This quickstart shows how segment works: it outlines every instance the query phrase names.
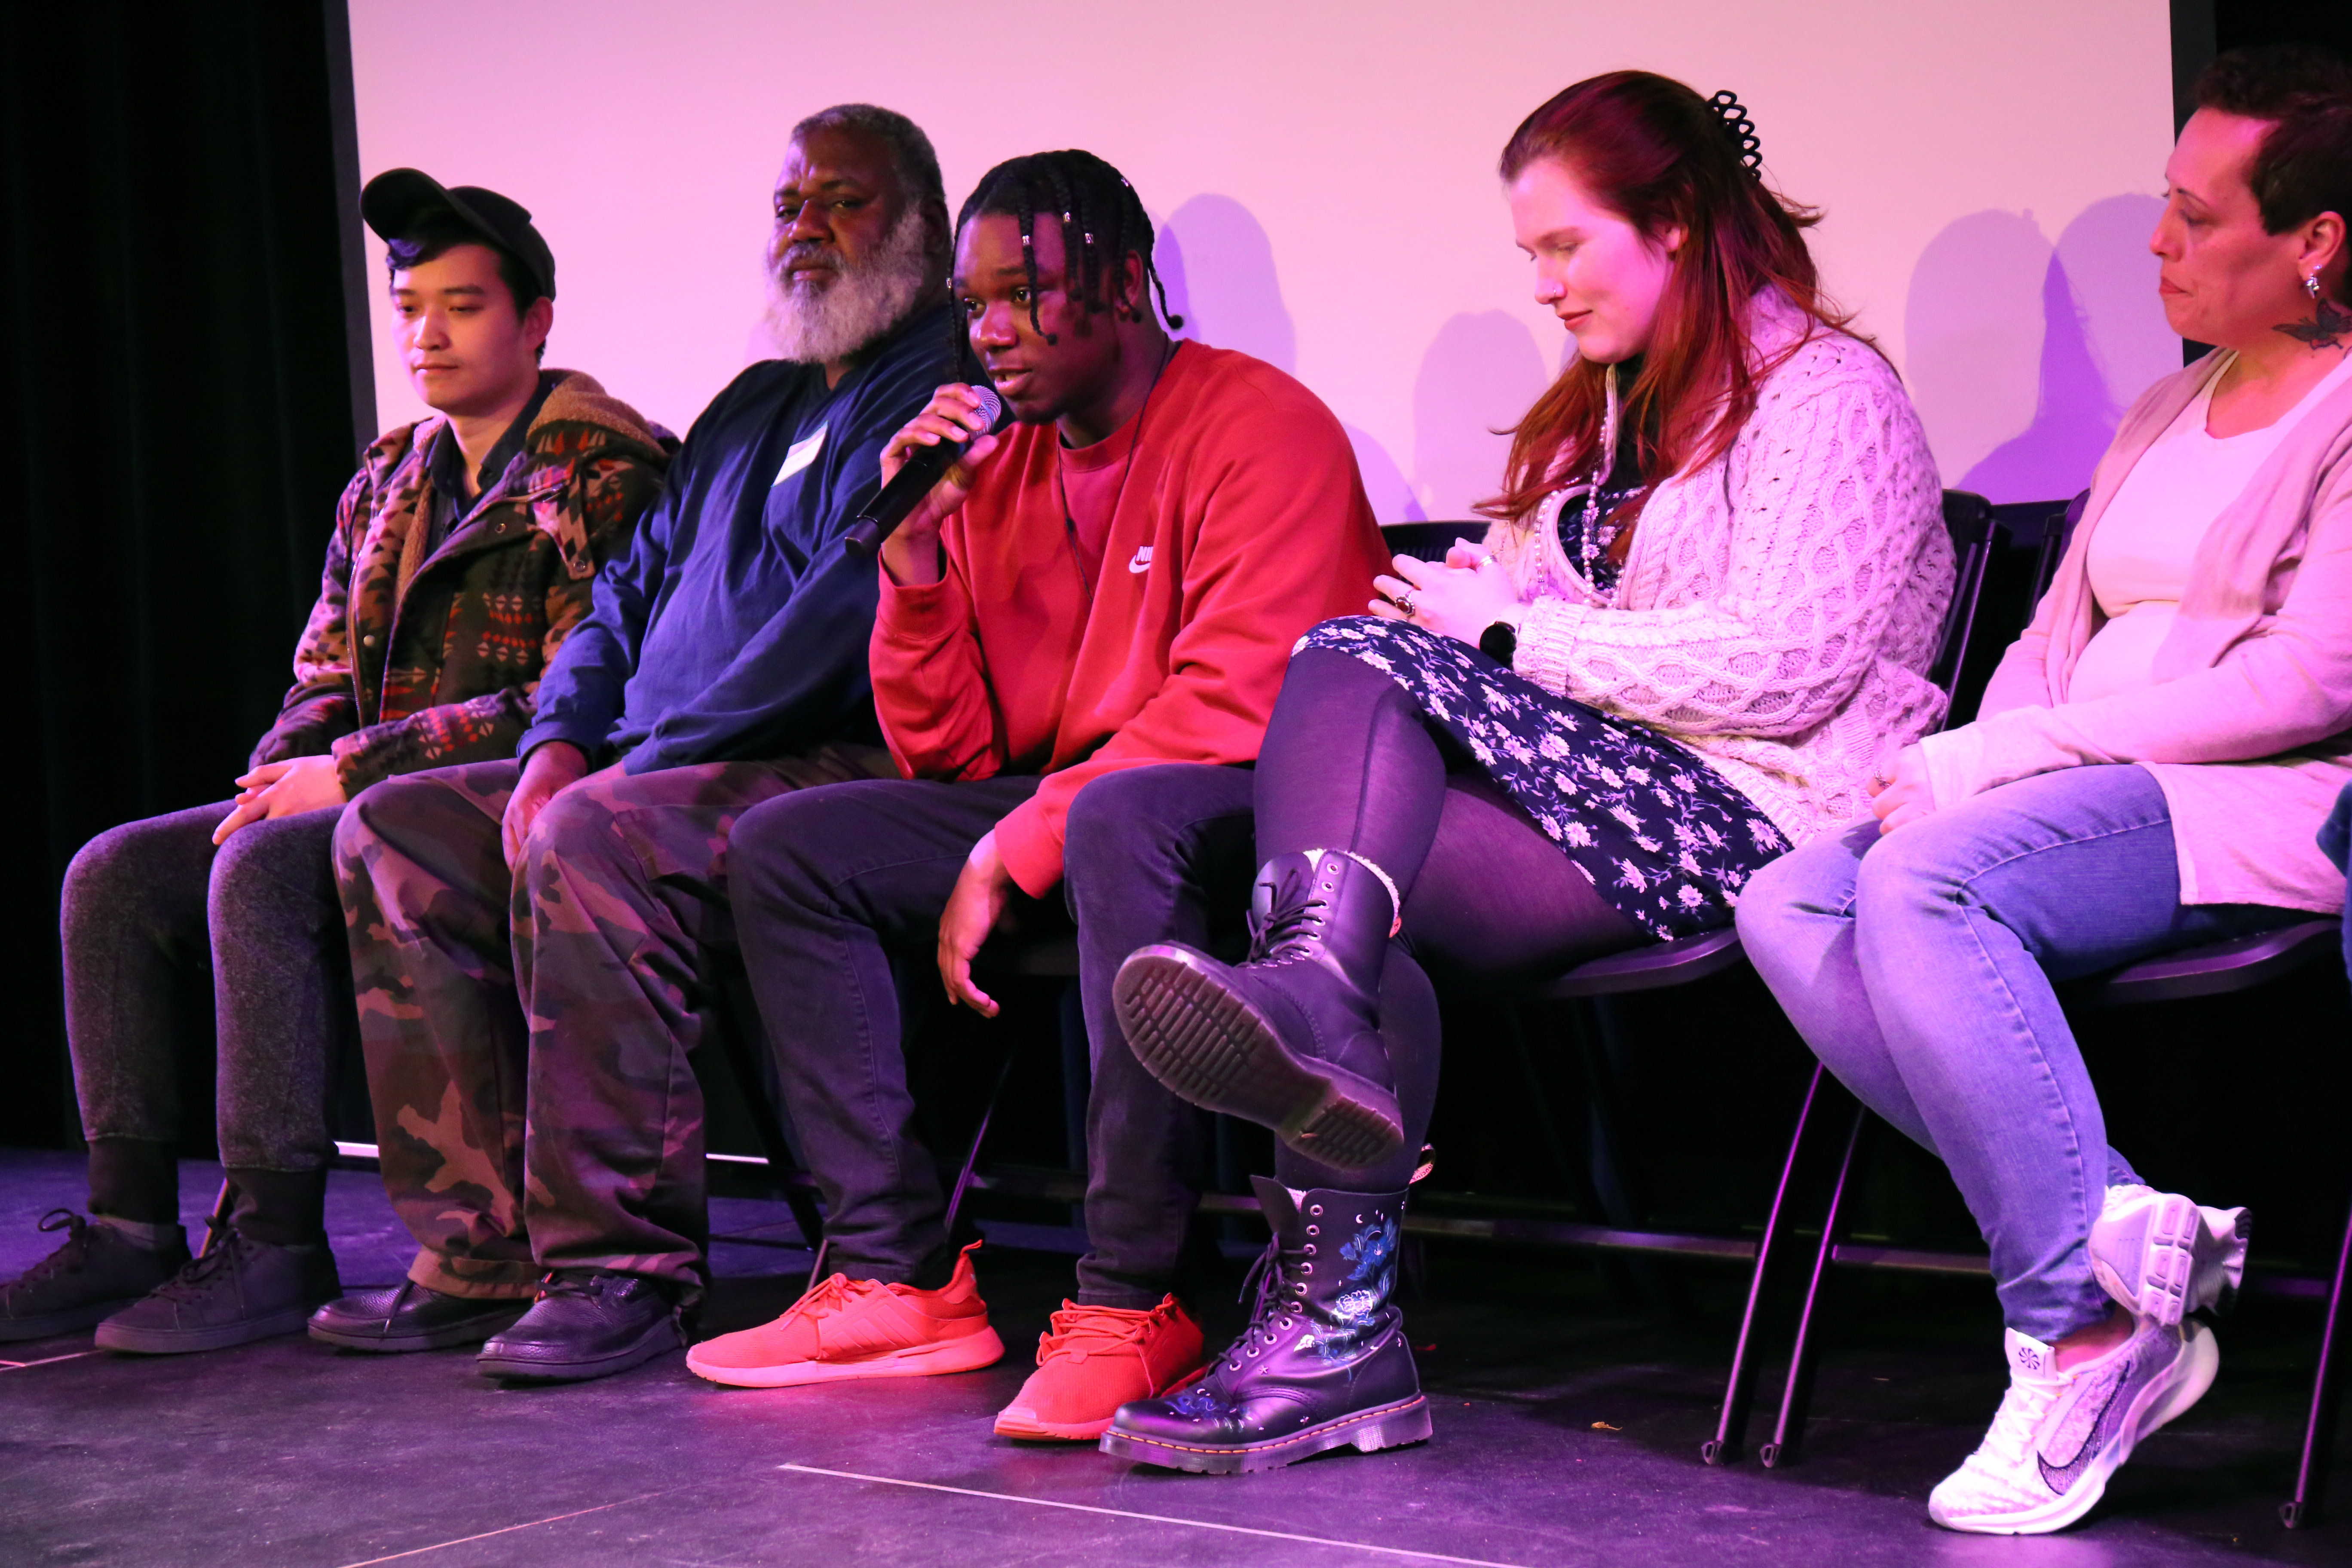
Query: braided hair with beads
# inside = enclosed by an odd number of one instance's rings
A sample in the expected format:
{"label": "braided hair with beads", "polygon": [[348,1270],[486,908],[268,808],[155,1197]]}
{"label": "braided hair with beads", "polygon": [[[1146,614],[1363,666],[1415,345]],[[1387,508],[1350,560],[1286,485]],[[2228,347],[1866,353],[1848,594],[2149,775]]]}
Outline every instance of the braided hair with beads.
{"label": "braided hair with beads", "polygon": [[[1079,149],[1027,154],[1003,162],[985,174],[957,216],[956,231],[959,237],[973,219],[986,215],[1017,218],[1030,295],[1029,316],[1032,326],[1051,345],[1057,336],[1045,331],[1038,316],[1038,273],[1034,239],[1039,216],[1059,218],[1069,293],[1090,314],[1114,310],[1117,302],[1107,292],[1130,251],[1141,258],[1146,292],[1157,292],[1160,312],[1171,329],[1181,328],[1184,319],[1169,311],[1165,287],[1153,262],[1154,227],[1132,185],[1108,162]],[[1139,318],[1150,308],[1147,300],[1135,307]]]}

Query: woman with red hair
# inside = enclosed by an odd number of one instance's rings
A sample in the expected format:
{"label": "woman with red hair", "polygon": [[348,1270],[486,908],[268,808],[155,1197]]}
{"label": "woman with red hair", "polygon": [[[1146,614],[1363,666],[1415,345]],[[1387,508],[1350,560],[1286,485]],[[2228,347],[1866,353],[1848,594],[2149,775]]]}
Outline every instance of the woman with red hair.
{"label": "woman with red hair", "polygon": [[1631,70],[1580,81],[1528,117],[1500,160],[1516,238],[1536,266],[1537,295],[1576,340],[1576,359],[1518,426],[1486,538],[1437,565],[1399,558],[1370,615],[1316,626],[1295,655],[1255,771],[1256,879],[1249,961],[1232,966],[1181,943],[1139,949],[1118,976],[1118,1017],[1140,1059],[1175,1094],[1276,1130],[1279,1179],[1257,1184],[1275,1236],[1253,1324],[1204,1380],[1170,1397],[1124,1406],[1104,1440],[1107,1450],[1179,1468],[1253,1469],[1349,1442],[1364,1450],[1425,1437],[1430,1421],[1391,1295],[1401,1214],[1434,1093],[1439,1043],[1423,963],[1475,978],[1545,971],[1630,945],[1724,927],[1748,876],[1792,845],[1868,811],[1871,786],[1940,713],[1944,696],[1926,677],[1951,579],[1937,476],[1919,423],[1892,368],[1823,300],[1801,230],[1814,219],[1762,183],[1752,128],[1735,100]]}

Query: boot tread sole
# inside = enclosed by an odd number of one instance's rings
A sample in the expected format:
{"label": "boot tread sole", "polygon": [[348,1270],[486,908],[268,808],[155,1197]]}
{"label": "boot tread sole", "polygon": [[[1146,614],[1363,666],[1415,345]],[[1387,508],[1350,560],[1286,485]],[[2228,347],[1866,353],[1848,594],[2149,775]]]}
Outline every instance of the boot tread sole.
{"label": "boot tread sole", "polygon": [[[2113,1296],[2136,1313],[2176,1327],[2189,1313],[2202,1309],[2218,1317],[2229,1315],[2237,1302],[2253,1219],[2249,1210],[2208,1211],[2180,1194],[2165,1194],[2146,1205],[2141,1213],[2118,1228],[2121,1237],[2129,1237],[2133,1278],[2119,1278],[2110,1260],[2094,1250],[2094,1271]],[[2215,1235],[2208,1219],[2227,1216],[2232,1223],[2227,1234]]]}
{"label": "boot tread sole", "polygon": [[1350,1076],[1298,1059],[1256,1007],[1220,985],[1182,949],[1147,946],[1123,964],[1114,986],[1118,1016],[1139,1059],[1165,1087],[1192,1104],[1268,1126],[1289,1146],[1324,1164],[1359,1169],[1379,1163],[1401,1148],[1403,1133],[1395,1120],[1351,1091]]}

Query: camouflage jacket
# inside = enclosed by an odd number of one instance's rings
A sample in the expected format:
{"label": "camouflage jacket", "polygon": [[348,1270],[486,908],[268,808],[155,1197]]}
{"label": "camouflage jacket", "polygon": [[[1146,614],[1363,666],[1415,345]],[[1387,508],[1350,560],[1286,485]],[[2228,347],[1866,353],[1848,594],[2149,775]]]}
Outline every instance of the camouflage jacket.
{"label": "camouflage jacket", "polygon": [[295,680],[277,720],[252,752],[252,764],[331,752],[348,797],[389,774],[509,756],[530,718],[541,669],[591,607],[591,585],[603,561],[625,550],[638,521],[657,498],[674,439],[578,372],[557,372],[558,381],[529,429],[520,456],[453,524],[437,549],[423,555],[432,500],[427,458],[446,420],[437,416],[385,434],[370,447],[340,504],[319,598],[295,651]]}

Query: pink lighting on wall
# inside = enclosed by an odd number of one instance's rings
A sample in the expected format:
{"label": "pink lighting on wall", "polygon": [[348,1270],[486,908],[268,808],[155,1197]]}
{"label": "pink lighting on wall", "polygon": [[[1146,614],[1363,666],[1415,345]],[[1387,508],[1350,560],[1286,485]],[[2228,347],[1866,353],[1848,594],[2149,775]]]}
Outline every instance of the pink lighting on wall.
{"label": "pink lighting on wall", "polygon": [[[1889,6],[1881,0],[1658,0],[1641,5],[1492,0],[1470,6],[1213,0],[1164,8],[1040,0],[981,19],[967,6],[918,0],[892,8],[717,0],[650,7],[604,0],[352,0],[362,171],[405,163],[509,193],[532,209],[557,255],[562,287],[549,362],[589,370],[651,416],[680,430],[758,347],[759,263],[770,186],[792,122],[827,102],[867,99],[911,114],[939,146],[952,204],[1000,157],[1055,146],[1089,146],[1124,169],[1159,217],[1171,289],[1198,335],[1281,364],[1316,389],[1347,426],[1381,518],[1457,518],[1495,486],[1505,445],[1492,431],[1516,418],[1568,351],[1511,246],[1493,161],[1517,119],[1563,84],[1598,70],[1637,65],[1740,93],[1756,118],[1770,177],[1829,213],[1815,239],[1829,283],[1907,375],[1948,482],[2010,500],[2050,499],[2080,489],[2122,405],[2179,357],[2156,303],[2145,240],[2171,134],[2168,11],[2161,0],[1982,0],[1966,6]],[[389,355],[379,301],[378,409],[387,424],[418,411]]]}

